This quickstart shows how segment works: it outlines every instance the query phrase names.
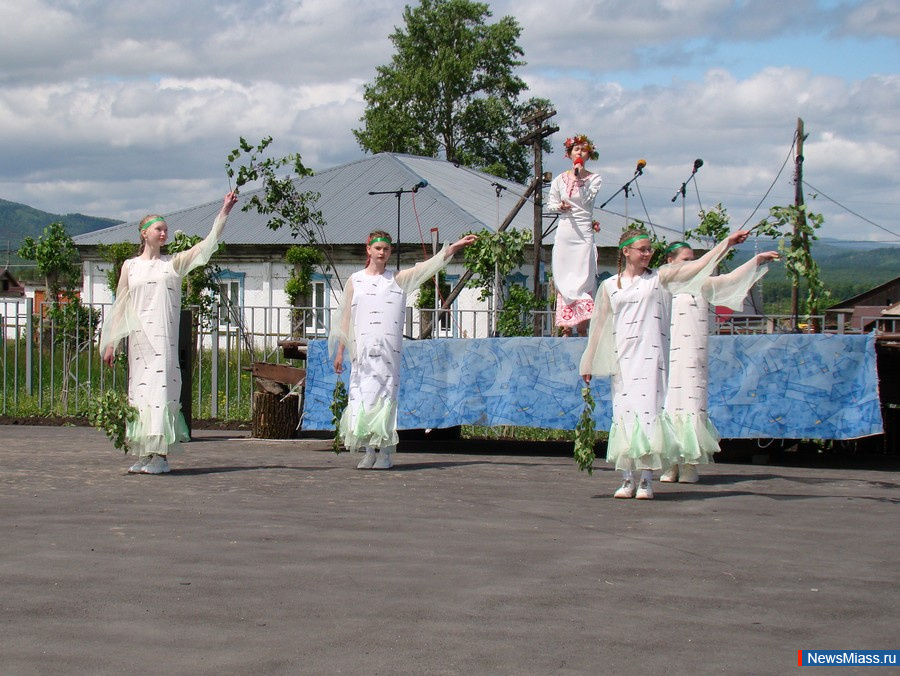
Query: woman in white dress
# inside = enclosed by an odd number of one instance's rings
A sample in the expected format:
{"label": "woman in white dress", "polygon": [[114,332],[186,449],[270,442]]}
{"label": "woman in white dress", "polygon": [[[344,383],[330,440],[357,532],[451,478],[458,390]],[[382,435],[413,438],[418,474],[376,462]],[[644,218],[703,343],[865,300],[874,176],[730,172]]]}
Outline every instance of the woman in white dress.
{"label": "woman in white dress", "polygon": [[554,284],[557,290],[555,324],[562,329],[562,335],[572,335],[573,326],[582,338],[586,333],[593,308],[597,271],[597,249],[594,242],[595,224],[593,217],[594,202],[601,186],[601,177],[585,168],[585,161],[598,159],[598,154],[589,138],[584,135],[576,135],[565,140],[565,153],[573,162],[572,168],[555,177],[551,184],[546,207],[548,212],[560,214],[552,252],[552,271]]}
{"label": "woman in white dress", "polygon": [[475,235],[469,235],[448,246],[432,258],[409,269],[395,272],[387,269],[392,249],[390,235],[383,231],[374,231],[369,235],[366,246],[367,258],[366,267],[352,275],[345,286],[343,297],[329,337],[329,353],[333,355],[335,373],[342,374],[345,351],[349,353],[351,368],[347,406],[340,422],[338,432],[345,447],[352,452],[363,448],[366,454],[356,466],[360,469],[390,469],[393,465],[392,456],[397,443],[397,395],[407,294],[435,275],[448,264],[454,254],[477,239]]}
{"label": "woman in white dress", "polygon": [[[778,252],[771,251],[758,254],[732,272],[711,277],[704,281],[698,294],[676,293],[672,299],[669,375],[665,409],[675,428],[676,438],[680,448],[680,461],[662,474],[659,481],[667,482],[696,483],[699,479],[696,465],[710,463],[714,453],[719,451],[719,435],[708,415],[708,324],[709,306],[724,306],[736,311],[742,308],[745,297],[755,283],[768,272],[767,263],[778,258]],[[666,249],[668,264],[694,260],[694,250],[686,242],[675,242]]]}
{"label": "woman in white dress", "polygon": [[[614,495],[618,498],[652,499],[652,472],[667,469],[680,458],[672,422],[664,411],[669,343],[671,293],[696,290],[712,273],[731,245],[744,241],[749,234],[745,231],[735,232],[699,260],[664,266],[657,272],[648,268],[653,251],[649,236],[642,230],[628,229],[620,237],[619,272],[602,283],[595,303],[587,346],[580,363],[580,373],[588,384],[593,376],[612,376],[613,413],[607,448],[607,460],[623,473],[623,483]],[[633,474],[638,469],[641,473],[640,483],[636,487]]]}
{"label": "woman in white dress", "polygon": [[181,450],[180,442],[189,439],[180,404],[181,376],[177,358],[177,346],[183,277],[196,268],[206,264],[215,252],[228,215],[237,201],[236,193],[231,192],[226,195],[208,237],[188,250],[171,256],[161,256],[161,249],[168,237],[168,227],[162,215],[147,215],[139,225],[141,248],[138,256],[123,263],[113,306],[102,327],[100,349],[104,362],[112,366],[117,348],[124,338],[128,338],[128,402],[138,410],[138,417],[128,425],[126,434],[130,452],[139,457],[129,469],[131,473],[159,474],[170,472],[168,456]]}

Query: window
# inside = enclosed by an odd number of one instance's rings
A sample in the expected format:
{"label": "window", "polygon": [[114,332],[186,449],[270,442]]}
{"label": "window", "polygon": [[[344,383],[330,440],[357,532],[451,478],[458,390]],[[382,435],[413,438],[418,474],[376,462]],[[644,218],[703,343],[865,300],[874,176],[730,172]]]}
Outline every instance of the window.
{"label": "window", "polygon": [[241,321],[241,309],[243,302],[243,289],[245,273],[236,273],[223,269],[219,274],[217,283],[219,294],[219,318],[220,330],[224,330],[229,327],[234,330]]}
{"label": "window", "polygon": [[327,334],[328,330],[327,319],[328,299],[328,287],[327,280],[320,275],[314,275],[310,295],[311,308],[304,312],[305,320],[305,330],[306,334],[321,335]]}

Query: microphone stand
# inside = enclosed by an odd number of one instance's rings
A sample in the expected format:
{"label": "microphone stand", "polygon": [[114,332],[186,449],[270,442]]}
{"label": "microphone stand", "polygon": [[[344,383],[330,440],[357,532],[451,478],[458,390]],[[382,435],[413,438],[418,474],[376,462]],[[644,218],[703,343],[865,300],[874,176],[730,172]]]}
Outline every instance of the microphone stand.
{"label": "microphone stand", "polygon": [[400,268],[400,206],[401,195],[407,193],[417,193],[420,188],[425,186],[418,185],[411,189],[400,189],[388,191],[371,191],[367,193],[370,195],[383,195],[392,194],[396,196],[397,200],[397,223],[396,258],[396,266],[398,271]]}
{"label": "microphone stand", "polygon": [[622,191],[624,193],[625,203],[625,228],[628,228],[628,199],[629,195],[632,191],[630,185],[641,176],[643,172],[643,168],[640,168],[635,171],[634,177],[627,182],[599,207],[602,210]]}
{"label": "microphone stand", "polygon": [[686,187],[688,183],[695,179],[695,176],[699,167],[695,164],[691,174],[687,180],[682,183],[680,187],[671,200],[674,203],[680,195],[682,199],[682,238],[686,230],[685,200],[686,194]]}

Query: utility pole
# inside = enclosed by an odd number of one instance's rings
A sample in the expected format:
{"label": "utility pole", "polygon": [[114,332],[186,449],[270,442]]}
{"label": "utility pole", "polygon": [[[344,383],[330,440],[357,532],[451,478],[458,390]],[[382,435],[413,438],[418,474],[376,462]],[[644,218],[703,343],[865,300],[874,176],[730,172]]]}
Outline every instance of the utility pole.
{"label": "utility pole", "polygon": [[[803,118],[798,118],[796,136],[795,173],[794,177],[795,187],[795,205],[797,209],[797,218],[794,225],[794,240],[796,243],[801,226],[805,226],[806,215],[805,215],[803,191],[803,144],[805,139]],[[796,333],[799,329],[799,280],[795,280],[792,286],[791,301],[792,331]],[[804,245],[809,247],[804,234]]]}
{"label": "utility pole", "polygon": [[[545,124],[545,121],[555,115],[556,111],[540,109],[523,119],[522,123],[530,127],[530,131],[516,141],[522,145],[531,145],[534,153],[534,180],[539,187],[534,193],[533,242],[533,293],[537,299],[541,299],[540,268],[542,249],[543,225],[543,204],[541,187],[543,183],[542,144],[543,140],[559,130],[559,127]],[[541,315],[534,314],[534,335],[539,336],[541,331]]]}

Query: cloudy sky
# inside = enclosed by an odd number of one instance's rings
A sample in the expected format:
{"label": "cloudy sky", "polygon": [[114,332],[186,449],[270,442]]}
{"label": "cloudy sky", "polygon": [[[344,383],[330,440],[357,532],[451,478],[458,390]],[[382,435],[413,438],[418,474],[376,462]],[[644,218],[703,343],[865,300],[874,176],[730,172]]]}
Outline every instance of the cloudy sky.
{"label": "cloudy sky", "polygon": [[[633,175],[638,158],[648,163],[628,212],[680,230],[683,208],[671,200],[699,157],[705,161],[685,199],[688,225],[698,210],[722,202],[735,225],[759,219],[771,205],[793,202],[792,160],[775,180],[790,152],[798,116],[806,122],[805,193],[818,195],[811,208],[827,217],[823,235],[853,240],[900,241],[900,72],[900,1],[888,0],[596,0],[496,0],[489,4],[495,16],[514,15],[522,28],[521,43],[527,64],[520,72],[534,96],[548,97],[557,107],[555,152],[545,159],[554,174],[566,167],[560,148],[566,134],[584,131],[598,144],[601,156],[593,168],[605,177],[599,205]],[[0,197],[55,213],[77,212],[132,221],[151,211],[170,211],[217,199],[229,189],[223,163],[241,135],[252,141],[272,134],[276,153],[300,152],[306,165],[318,171],[364,156],[351,133],[363,111],[362,87],[393,54],[388,36],[401,21],[404,2],[393,0],[224,0],[216,2],[105,0],[0,0]],[[620,213],[626,208],[620,193],[607,207]]]}

